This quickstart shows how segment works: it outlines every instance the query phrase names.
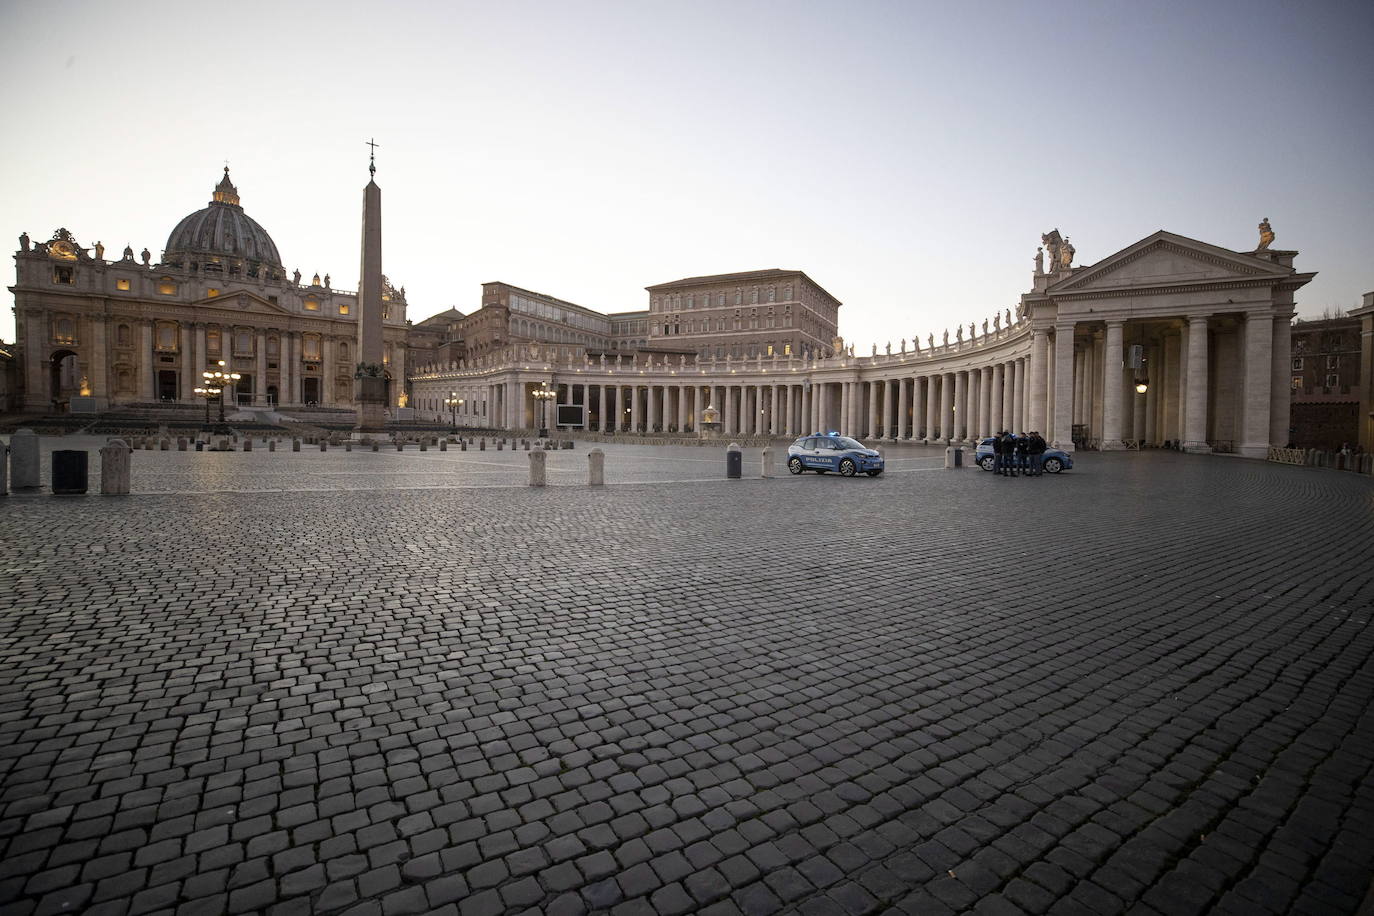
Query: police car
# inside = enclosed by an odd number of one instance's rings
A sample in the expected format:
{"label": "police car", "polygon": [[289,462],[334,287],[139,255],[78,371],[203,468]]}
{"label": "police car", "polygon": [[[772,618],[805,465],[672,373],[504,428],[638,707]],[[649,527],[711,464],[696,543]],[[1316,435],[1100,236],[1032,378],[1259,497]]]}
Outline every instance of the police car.
{"label": "police car", "polygon": [[822,474],[833,470],[844,476],[853,476],[858,473],[865,473],[873,477],[880,475],[885,468],[884,459],[878,451],[866,447],[856,440],[833,432],[817,433],[799,438],[789,446],[787,464],[790,474],[800,474],[809,469]]}

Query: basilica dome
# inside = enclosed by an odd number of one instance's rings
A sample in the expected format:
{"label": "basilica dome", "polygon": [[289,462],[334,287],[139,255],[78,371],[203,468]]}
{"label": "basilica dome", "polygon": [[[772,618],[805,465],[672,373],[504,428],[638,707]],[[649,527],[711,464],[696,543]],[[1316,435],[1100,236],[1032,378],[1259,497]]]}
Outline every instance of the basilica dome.
{"label": "basilica dome", "polygon": [[223,177],[215,189],[208,206],[183,218],[171,232],[164,250],[164,263],[179,266],[191,266],[195,269],[214,269],[227,262],[233,270],[240,261],[245,263],[250,275],[257,275],[260,264],[275,276],[282,274],[282,263],[276,247],[268,233],[254,220],[243,212],[235,186],[230,182],[227,165]]}

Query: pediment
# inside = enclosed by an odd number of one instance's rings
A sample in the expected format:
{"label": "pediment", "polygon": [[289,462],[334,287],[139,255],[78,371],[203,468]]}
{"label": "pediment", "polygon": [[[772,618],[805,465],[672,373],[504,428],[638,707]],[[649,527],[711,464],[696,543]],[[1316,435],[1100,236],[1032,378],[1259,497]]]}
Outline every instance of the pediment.
{"label": "pediment", "polygon": [[1069,277],[1049,287],[1048,294],[1201,284],[1283,276],[1293,272],[1269,261],[1161,231],[1091,266],[1077,270]]}
{"label": "pediment", "polygon": [[276,316],[291,314],[288,310],[263,298],[252,292],[244,290],[232,290],[217,296],[201,298],[192,303],[197,306],[219,309],[244,314],[254,314]]}

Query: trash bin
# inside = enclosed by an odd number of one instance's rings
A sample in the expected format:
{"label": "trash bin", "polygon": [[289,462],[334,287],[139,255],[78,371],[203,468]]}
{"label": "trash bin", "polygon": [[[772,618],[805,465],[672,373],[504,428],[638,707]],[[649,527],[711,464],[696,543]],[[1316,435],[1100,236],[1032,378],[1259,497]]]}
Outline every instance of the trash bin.
{"label": "trash bin", "polygon": [[742,475],[742,451],[740,447],[737,443],[730,443],[726,451],[727,467],[727,479],[740,479]]}
{"label": "trash bin", "polygon": [[86,451],[76,450],[55,450],[52,454],[52,493],[60,495],[76,495],[88,493],[88,455]]}

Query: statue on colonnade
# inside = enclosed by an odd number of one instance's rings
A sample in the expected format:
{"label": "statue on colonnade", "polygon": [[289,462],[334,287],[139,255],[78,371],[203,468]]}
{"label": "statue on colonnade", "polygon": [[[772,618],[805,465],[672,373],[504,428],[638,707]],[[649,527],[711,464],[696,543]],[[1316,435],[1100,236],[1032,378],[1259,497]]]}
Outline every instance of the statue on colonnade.
{"label": "statue on colonnade", "polygon": [[1266,250],[1275,239],[1275,235],[1269,222],[1267,217],[1264,217],[1258,225],[1260,240],[1256,250]]}

